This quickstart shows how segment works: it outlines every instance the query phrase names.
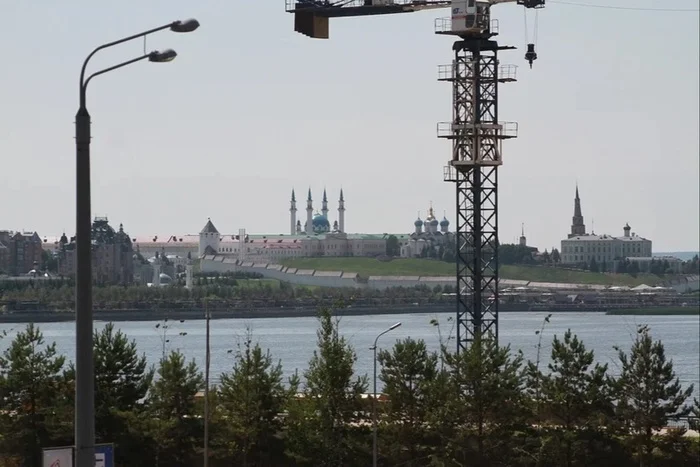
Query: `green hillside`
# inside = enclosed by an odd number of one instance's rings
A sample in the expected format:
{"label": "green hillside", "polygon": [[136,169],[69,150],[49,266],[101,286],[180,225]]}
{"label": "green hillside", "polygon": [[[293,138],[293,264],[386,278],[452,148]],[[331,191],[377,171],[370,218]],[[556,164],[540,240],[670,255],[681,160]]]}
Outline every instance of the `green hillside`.
{"label": "green hillside", "polygon": [[[312,269],[326,271],[337,271],[354,272],[363,277],[376,275],[413,276],[451,276],[455,274],[455,265],[437,260],[404,258],[387,261],[380,261],[374,258],[358,257],[329,257],[325,258],[301,258],[287,259],[280,262],[285,266],[303,269]],[[501,278],[506,279],[546,282],[636,286],[641,284],[654,285],[663,281],[656,275],[640,274],[635,277],[625,274],[605,274],[538,266],[527,266],[505,265],[500,268]]]}

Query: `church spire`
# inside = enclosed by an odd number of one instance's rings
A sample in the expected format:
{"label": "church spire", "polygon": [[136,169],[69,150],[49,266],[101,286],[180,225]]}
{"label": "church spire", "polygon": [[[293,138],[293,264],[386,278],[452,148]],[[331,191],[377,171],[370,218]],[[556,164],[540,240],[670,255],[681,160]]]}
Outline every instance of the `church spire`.
{"label": "church spire", "polygon": [[291,201],[294,202],[296,202],[295,190],[293,188],[292,190],[291,197]]}
{"label": "church spire", "polygon": [[576,236],[586,235],[586,230],[582,214],[581,205],[579,194],[578,184],[576,184],[575,196],[574,203],[574,214],[572,218],[571,233],[569,234],[569,238]]}

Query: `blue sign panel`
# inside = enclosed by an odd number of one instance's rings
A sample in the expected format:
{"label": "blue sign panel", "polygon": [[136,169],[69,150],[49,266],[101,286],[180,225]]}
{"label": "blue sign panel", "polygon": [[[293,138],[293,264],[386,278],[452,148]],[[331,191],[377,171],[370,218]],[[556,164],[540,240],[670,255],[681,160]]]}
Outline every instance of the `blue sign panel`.
{"label": "blue sign panel", "polygon": [[113,444],[96,444],[95,447],[95,467],[114,467],[114,449]]}

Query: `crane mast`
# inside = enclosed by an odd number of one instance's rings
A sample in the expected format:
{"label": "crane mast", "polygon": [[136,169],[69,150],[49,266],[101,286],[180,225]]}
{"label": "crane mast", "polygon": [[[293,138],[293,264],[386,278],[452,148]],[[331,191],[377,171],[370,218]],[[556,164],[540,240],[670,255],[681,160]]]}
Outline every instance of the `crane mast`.
{"label": "crane mast", "polygon": [[[295,13],[295,30],[310,37],[329,38],[328,18],[403,13],[439,8],[451,8],[451,17],[436,19],[435,34],[455,36],[452,64],[438,67],[438,80],[451,83],[453,92],[452,121],[437,124],[437,137],[451,141],[452,154],[444,170],[444,180],[456,185],[456,282],[457,352],[463,351],[483,336],[498,337],[499,279],[498,236],[498,168],[502,163],[502,141],[517,137],[518,123],[500,121],[498,113],[498,84],[516,81],[516,65],[500,65],[498,52],[516,47],[499,45],[494,38],[498,33],[498,21],[491,18],[491,6],[502,3],[516,3],[530,9],[544,8],[545,0],[422,0],[287,0],[287,11]],[[533,44],[529,44],[525,57],[530,64],[537,58]]]}

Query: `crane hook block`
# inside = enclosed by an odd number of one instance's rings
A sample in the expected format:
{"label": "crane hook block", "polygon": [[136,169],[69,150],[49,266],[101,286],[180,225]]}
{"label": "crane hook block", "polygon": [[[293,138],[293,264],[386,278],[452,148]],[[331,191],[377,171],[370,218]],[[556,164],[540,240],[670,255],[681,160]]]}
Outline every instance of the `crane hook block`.
{"label": "crane hook block", "polygon": [[537,54],[535,51],[535,44],[531,43],[527,44],[527,51],[525,55],[525,59],[529,62],[530,68],[532,68],[533,61],[537,59]]}

